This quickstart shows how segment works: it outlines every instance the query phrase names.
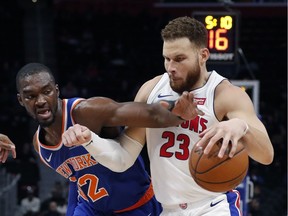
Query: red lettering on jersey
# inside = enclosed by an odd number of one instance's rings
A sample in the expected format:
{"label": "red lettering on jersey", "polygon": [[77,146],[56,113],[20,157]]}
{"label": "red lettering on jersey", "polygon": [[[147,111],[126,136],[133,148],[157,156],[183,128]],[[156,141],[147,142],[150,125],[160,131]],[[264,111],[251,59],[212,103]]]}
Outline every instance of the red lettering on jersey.
{"label": "red lettering on jersey", "polygon": [[197,103],[199,105],[204,105],[206,100],[206,98],[194,98],[194,99]]}
{"label": "red lettering on jersey", "polygon": [[206,129],[207,129],[207,126],[208,120],[205,119],[205,118],[198,116],[192,120],[184,122],[179,126],[185,129],[190,129],[188,130],[193,131],[197,133],[200,133]]}
{"label": "red lettering on jersey", "polygon": [[181,123],[180,127],[185,128],[183,129],[187,129],[189,126],[190,121],[186,121],[182,123]]}
{"label": "red lettering on jersey", "polygon": [[200,133],[207,129],[207,126],[208,120],[204,118],[200,118],[200,122],[201,130],[198,131],[198,133]]}
{"label": "red lettering on jersey", "polygon": [[193,131],[197,133],[198,133],[198,129],[199,121],[200,117],[198,115],[197,117],[190,121],[189,130]]}

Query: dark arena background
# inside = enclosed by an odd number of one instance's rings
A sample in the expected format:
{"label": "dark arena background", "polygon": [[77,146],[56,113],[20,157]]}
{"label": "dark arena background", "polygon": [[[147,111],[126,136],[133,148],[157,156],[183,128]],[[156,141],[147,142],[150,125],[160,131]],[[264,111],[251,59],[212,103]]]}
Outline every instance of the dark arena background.
{"label": "dark arena background", "polygon": [[[0,0],[0,7],[0,132],[8,135],[16,145],[17,159],[9,157],[7,162],[0,165],[0,216],[43,215],[51,201],[56,201],[60,215],[65,215],[65,206],[67,195],[67,182],[60,176],[41,164],[32,147],[32,136],[36,126],[27,116],[25,110],[17,103],[15,83],[15,76],[20,67],[29,62],[42,62],[53,70],[60,85],[61,97],[74,97],[106,96],[118,101],[132,101],[139,87],[147,80],[164,72],[160,31],[168,21],[178,16],[198,16],[202,20],[209,15],[216,19],[229,16],[226,33],[220,35],[227,41],[226,45],[211,41],[211,52],[215,53],[208,63],[208,69],[215,69],[246,90],[253,100],[257,113],[267,128],[275,150],[275,158],[272,164],[268,166],[261,165],[250,160],[249,174],[241,186],[243,216],[287,216],[287,0],[243,0],[201,1],[185,0],[181,2],[176,0],[45,0]],[[24,213],[21,209],[21,200],[31,191],[41,200],[41,207],[37,214]],[[149,171],[149,163],[144,147],[143,154]],[[213,28],[213,35],[218,30]]]}

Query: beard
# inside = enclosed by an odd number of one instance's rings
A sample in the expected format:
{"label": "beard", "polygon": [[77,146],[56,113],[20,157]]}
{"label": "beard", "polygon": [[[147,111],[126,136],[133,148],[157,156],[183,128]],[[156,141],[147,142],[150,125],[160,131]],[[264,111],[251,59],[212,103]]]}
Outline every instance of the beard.
{"label": "beard", "polygon": [[170,85],[173,90],[179,94],[181,94],[185,91],[191,91],[195,85],[196,85],[200,78],[201,72],[200,65],[199,67],[198,60],[196,66],[192,69],[188,71],[187,77],[181,83],[177,83],[173,82],[170,78]]}

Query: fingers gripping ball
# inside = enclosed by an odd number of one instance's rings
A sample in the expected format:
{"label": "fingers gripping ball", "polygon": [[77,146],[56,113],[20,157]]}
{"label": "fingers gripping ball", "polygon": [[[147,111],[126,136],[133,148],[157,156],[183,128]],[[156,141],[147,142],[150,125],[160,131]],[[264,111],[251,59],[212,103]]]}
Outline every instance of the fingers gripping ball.
{"label": "fingers gripping ball", "polygon": [[197,184],[203,188],[210,191],[215,192],[224,192],[235,188],[242,182],[246,175],[248,170],[249,164],[249,158],[247,153],[245,149],[242,144],[238,144],[236,152],[233,158],[229,158],[228,153],[225,153],[222,159],[217,156],[219,151],[221,147],[221,143],[217,142],[213,147],[208,155],[204,155],[202,148],[194,146],[190,154],[189,163],[189,167],[191,175]]}

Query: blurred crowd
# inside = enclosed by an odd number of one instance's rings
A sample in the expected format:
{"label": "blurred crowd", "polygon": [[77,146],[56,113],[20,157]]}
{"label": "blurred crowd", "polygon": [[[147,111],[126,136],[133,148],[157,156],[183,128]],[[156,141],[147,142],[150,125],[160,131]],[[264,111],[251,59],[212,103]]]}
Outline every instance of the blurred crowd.
{"label": "blurred crowd", "polygon": [[31,187],[32,186],[27,186],[25,191],[26,193],[24,197],[19,201],[19,215],[28,216],[64,216],[66,215],[67,207],[67,201],[66,197],[68,196],[67,192],[68,186],[63,184],[62,182],[56,181],[53,186],[49,195],[46,199],[42,200],[40,199],[35,191],[35,188]]}
{"label": "blurred crowd", "polygon": [[[77,96],[83,97],[98,96],[110,97],[118,101],[132,101],[137,90],[146,80],[164,72],[160,33],[161,28],[175,15],[166,13],[159,15],[152,14],[146,10],[140,11],[136,14],[124,13],[116,10],[112,13],[106,13],[96,8],[88,8],[84,9],[58,7],[55,11],[54,18],[56,58],[56,72],[61,91],[61,97],[66,98]],[[271,33],[257,22],[261,20],[265,23],[282,22],[285,26],[285,20],[268,17],[254,18],[254,26],[252,21],[245,25],[249,18],[242,17],[241,34],[239,44],[246,53],[247,59],[252,61],[256,78],[260,80],[260,117],[266,126],[275,150],[275,160],[270,166],[262,166],[250,160],[249,174],[254,184],[254,196],[249,205],[250,216],[281,215],[287,215],[287,154],[287,81],[287,61],[285,64],[287,43],[285,34],[281,36],[284,30],[277,32],[276,27]],[[23,36],[21,32],[21,19],[23,15],[15,8],[8,11],[0,8],[0,23],[7,31],[0,34],[1,47],[0,70],[0,118],[1,132],[8,134],[17,146],[17,160],[9,160],[5,165],[0,165],[0,169],[4,168],[13,173],[21,173],[21,178],[18,184],[18,200],[24,216],[33,215],[64,215],[66,203],[67,186],[57,182],[51,190],[51,197],[46,200],[40,200],[38,184],[41,179],[35,154],[31,143],[33,132],[36,126],[27,116],[16,100],[15,75],[20,68],[25,62],[23,44],[12,35],[11,20],[13,20],[14,29],[20,29],[18,37]],[[232,79],[248,79],[245,66],[241,68],[236,77],[231,74]],[[253,39],[253,30],[262,31],[262,38]],[[273,45],[269,44],[273,35],[277,35],[277,41]],[[281,56],[272,60],[271,56]],[[15,13],[20,15],[15,17]]]}

